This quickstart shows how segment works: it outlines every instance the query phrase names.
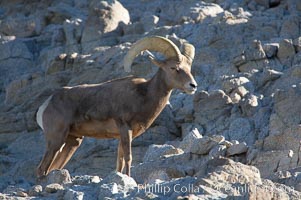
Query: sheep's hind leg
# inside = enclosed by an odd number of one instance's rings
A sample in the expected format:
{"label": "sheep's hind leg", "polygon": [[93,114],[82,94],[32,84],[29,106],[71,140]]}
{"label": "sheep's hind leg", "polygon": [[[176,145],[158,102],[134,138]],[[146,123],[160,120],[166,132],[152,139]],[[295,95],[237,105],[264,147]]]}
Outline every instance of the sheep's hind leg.
{"label": "sheep's hind leg", "polygon": [[56,169],[62,169],[68,162],[77,149],[81,144],[84,137],[77,137],[70,135],[68,135],[64,146],[59,152],[55,159],[51,165],[49,171]]}
{"label": "sheep's hind leg", "polygon": [[121,174],[124,168],[125,163],[124,160],[124,155],[122,147],[121,141],[120,139],[118,146],[117,162],[116,172],[117,170],[117,172],[121,172]]}

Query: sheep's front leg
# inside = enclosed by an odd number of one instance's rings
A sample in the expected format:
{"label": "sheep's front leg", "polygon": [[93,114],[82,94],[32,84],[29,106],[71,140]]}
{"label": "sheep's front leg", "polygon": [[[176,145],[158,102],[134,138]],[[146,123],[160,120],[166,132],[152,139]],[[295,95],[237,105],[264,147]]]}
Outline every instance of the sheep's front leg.
{"label": "sheep's front leg", "polygon": [[132,130],[131,130],[127,127],[121,127],[120,130],[120,141],[123,152],[124,159],[125,163],[126,173],[129,177],[130,175],[130,171],[132,160],[131,141],[132,143]]}

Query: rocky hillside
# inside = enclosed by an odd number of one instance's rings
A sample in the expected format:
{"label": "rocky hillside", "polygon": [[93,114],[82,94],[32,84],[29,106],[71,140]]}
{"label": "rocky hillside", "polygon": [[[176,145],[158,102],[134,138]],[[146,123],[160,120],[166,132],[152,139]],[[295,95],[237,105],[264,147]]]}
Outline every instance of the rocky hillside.
{"label": "rocky hillside", "polygon": [[[300,161],[301,135],[301,12],[301,2],[297,0],[188,0],[184,1],[144,0],[137,1],[121,0],[45,0],[41,1],[25,0],[0,1],[0,189],[0,197],[6,199],[40,198],[49,199],[88,199],[121,198],[136,199],[229,199],[301,199]],[[177,43],[185,39],[196,47],[196,54],[192,70],[199,86],[198,91],[193,97],[174,90],[171,100],[171,105],[166,108],[148,131],[133,142],[133,179],[118,173],[114,173],[117,141],[86,138],[81,146],[66,167],[67,170],[55,171],[40,185],[36,185],[35,170],[43,154],[45,146],[43,134],[35,122],[35,112],[44,100],[57,88],[85,83],[96,83],[129,75],[123,70],[122,59],[132,43],[143,37],[151,35],[165,36]],[[158,69],[142,54],[135,61],[131,74],[148,78]]]}

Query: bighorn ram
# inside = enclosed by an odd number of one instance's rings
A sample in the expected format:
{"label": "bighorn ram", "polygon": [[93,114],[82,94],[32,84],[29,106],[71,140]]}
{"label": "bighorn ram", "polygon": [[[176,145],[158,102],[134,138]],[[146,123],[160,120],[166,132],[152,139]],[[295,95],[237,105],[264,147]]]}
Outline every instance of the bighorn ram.
{"label": "bighorn ram", "polygon": [[126,174],[130,176],[130,169],[132,160],[131,143],[133,139],[140,135],[150,126],[160,113],[168,102],[173,89],[179,89],[189,94],[194,94],[197,88],[197,84],[191,73],[191,67],[194,56],[194,47],[190,44],[184,42],[183,49],[183,55],[173,42],[165,38],[156,36],[141,39],[135,43],[128,52],[124,59],[124,66],[126,71],[130,70],[131,65],[136,56],[143,51],[148,50],[162,53],[167,58],[163,61],[157,60],[154,57],[150,56],[153,63],[159,67],[158,71],[149,81],[142,78],[127,77],[98,84],[80,85],[72,87],[65,87],[57,91],[44,102],[39,108],[37,115],[37,123],[43,129],[46,140],[46,151],[37,171],[38,178],[47,175],[52,169],[60,169],[64,167],[79,146],[82,142],[84,136],[98,138],[115,138],[119,139],[117,163],[117,171],[122,172],[124,167],[126,168]]}

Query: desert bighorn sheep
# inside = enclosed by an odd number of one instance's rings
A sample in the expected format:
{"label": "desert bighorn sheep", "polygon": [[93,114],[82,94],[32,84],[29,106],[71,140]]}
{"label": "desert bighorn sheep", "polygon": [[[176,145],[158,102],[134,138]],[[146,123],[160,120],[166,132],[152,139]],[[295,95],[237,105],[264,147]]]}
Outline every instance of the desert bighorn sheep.
{"label": "desert bighorn sheep", "polygon": [[151,56],[152,62],[159,67],[157,73],[149,80],[138,78],[129,77],[113,80],[98,84],[88,84],[71,87],[65,87],[57,91],[44,102],[40,107],[37,113],[37,123],[43,129],[46,140],[46,151],[42,160],[37,170],[38,177],[46,175],[53,169],[60,169],[64,167],[81,143],[84,136],[98,138],[119,138],[117,162],[117,171],[122,172],[124,167],[126,168],[126,174],[130,176],[130,169],[132,160],[131,143],[134,138],[140,135],[150,126],[160,113],[168,102],[173,89],[179,89],[189,94],[194,94],[197,88],[197,84],[191,73],[191,67],[194,56],[194,47],[190,44],[184,42],[183,49],[183,55],[173,42],[168,39],[157,36],[153,36],[144,38],[135,43],[128,52],[124,59],[124,67],[126,71],[129,71],[133,61],[137,55],[143,51],[148,50],[162,53],[167,58],[163,61],[157,60]]}

